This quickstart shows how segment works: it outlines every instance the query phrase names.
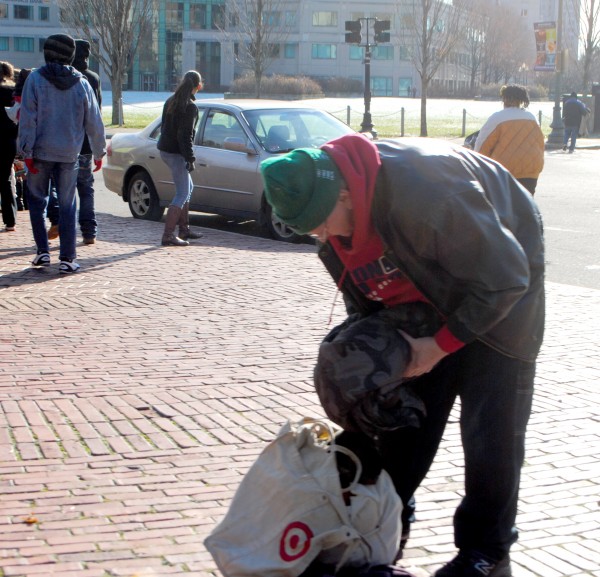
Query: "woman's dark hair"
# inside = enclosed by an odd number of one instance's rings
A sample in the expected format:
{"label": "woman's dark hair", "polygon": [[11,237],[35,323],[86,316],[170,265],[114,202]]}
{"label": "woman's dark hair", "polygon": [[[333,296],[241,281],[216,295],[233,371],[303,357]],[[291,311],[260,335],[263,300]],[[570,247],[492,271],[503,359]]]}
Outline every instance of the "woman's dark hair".
{"label": "woman's dark hair", "polygon": [[8,78],[12,83],[14,75],[14,70],[13,66],[9,62],[1,61],[0,64],[0,82],[4,82]]}
{"label": "woman's dark hair", "polygon": [[505,104],[510,107],[520,107],[527,108],[530,102],[527,90],[524,86],[518,85],[506,85],[501,87],[500,94],[502,99]]}
{"label": "woman's dark hair", "polygon": [[186,72],[176,89],[167,109],[167,112],[176,114],[184,112],[187,104],[190,100],[193,90],[203,81],[201,76],[196,70],[191,70]]}

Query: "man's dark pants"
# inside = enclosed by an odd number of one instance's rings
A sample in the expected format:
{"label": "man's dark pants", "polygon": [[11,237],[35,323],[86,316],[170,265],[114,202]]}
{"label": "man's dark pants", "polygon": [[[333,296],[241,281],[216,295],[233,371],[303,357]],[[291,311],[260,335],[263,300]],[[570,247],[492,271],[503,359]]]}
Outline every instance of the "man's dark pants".
{"label": "man's dark pants", "polygon": [[434,458],[456,396],[461,400],[460,428],[465,459],[465,495],[454,515],[455,544],[461,551],[475,550],[495,559],[503,558],[517,538],[515,523],[521,467],[524,459],[525,431],[531,410],[535,364],[508,357],[479,342],[474,342],[443,359],[430,373],[414,380],[415,389],[426,404],[427,416],[421,429],[402,429],[387,435],[383,440],[384,463],[404,504],[403,518],[404,528],[414,512],[410,499],[425,476]]}

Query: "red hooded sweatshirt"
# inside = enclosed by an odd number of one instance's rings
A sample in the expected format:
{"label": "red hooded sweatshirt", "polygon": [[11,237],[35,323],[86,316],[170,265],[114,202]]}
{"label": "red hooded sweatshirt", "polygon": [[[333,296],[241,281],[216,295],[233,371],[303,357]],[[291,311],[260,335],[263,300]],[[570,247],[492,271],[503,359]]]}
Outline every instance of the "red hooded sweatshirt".
{"label": "red hooded sweatshirt", "polygon": [[[351,197],[354,221],[353,235],[350,239],[337,236],[330,237],[329,241],[346,268],[340,284],[347,273],[353,282],[369,300],[381,302],[388,307],[416,301],[429,301],[400,270],[384,256],[384,245],[372,222],[371,215],[371,206],[375,190],[376,179],[381,163],[378,151],[374,143],[361,134],[352,134],[341,137],[322,146],[338,167],[345,181]],[[464,346],[444,325],[434,337],[439,347],[450,354]]]}

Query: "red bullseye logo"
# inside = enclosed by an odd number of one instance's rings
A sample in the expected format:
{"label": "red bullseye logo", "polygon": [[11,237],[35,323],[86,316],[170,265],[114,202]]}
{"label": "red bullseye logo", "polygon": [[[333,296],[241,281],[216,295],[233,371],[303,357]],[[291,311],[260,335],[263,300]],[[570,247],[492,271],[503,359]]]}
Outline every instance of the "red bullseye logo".
{"label": "red bullseye logo", "polygon": [[304,523],[300,522],[293,522],[287,526],[283,533],[280,543],[280,556],[285,562],[290,562],[300,558],[308,552],[313,537],[313,533],[309,527]]}

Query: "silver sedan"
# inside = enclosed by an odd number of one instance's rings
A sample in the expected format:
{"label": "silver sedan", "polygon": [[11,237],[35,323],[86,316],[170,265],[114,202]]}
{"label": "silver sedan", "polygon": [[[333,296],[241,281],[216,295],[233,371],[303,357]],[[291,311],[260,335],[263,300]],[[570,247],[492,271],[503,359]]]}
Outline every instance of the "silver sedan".
{"label": "silver sedan", "polygon": [[[316,147],[354,130],[330,114],[308,106],[287,103],[283,101],[251,100],[198,100],[199,120],[194,142],[195,170],[192,174],[194,186],[190,203],[190,210],[244,219],[255,219],[265,227],[274,239],[295,243],[301,238],[273,216],[265,199],[259,165],[265,158],[301,147]],[[174,184],[168,167],[161,159],[156,146],[161,128],[161,119],[157,118],[140,132],[115,134],[109,142],[107,160],[103,168],[103,176],[108,189],[118,194],[128,203],[133,217],[159,221],[175,193]]]}

